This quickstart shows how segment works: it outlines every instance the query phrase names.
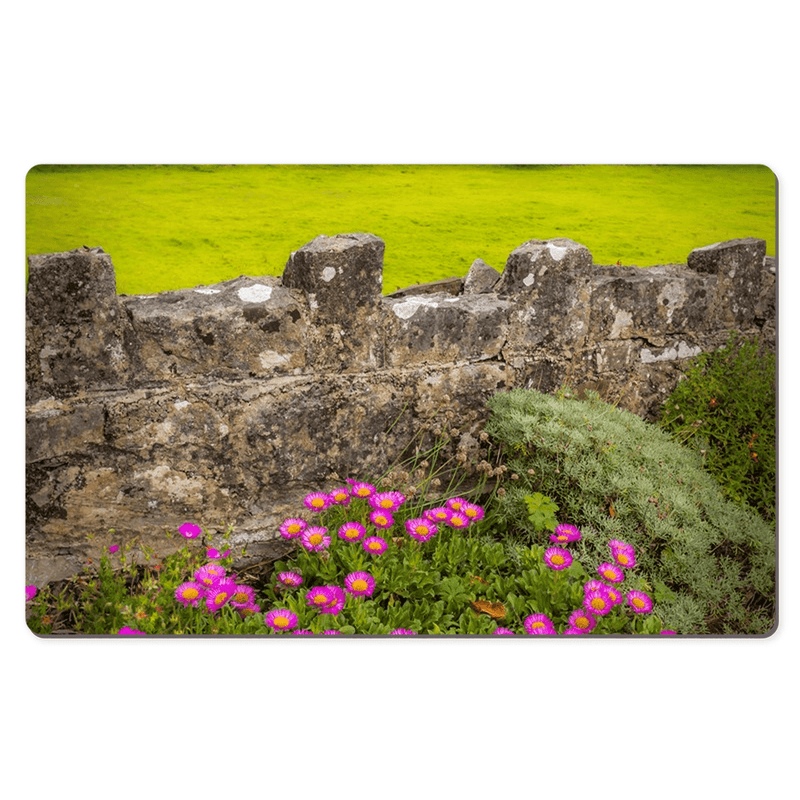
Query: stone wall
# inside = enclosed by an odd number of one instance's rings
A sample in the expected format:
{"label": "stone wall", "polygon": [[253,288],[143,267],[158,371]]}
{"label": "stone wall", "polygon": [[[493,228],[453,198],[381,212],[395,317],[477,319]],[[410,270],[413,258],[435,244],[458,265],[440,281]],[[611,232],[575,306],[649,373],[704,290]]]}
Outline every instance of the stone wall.
{"label": "stone wall", "polygon": [[696,248],[684,264],[643,268],[595,265],[587,248],[568,239],[528,240],[510,254],[502,274],[478,259],[467,275],[382,296],[383,240],[368,233],[318,237],[292,254],[281,277],[242,277],[214,285],[144,296],[117,296],[112,258],[97,247],[30,257],[26,323],[27,583],[41,584],[70,576],[98,553],[113,527],[117,543],[135,538],[166,553],[164,532],[190,520],[220,532],[232,523],[236,544],[247,543],[249,561],[275,559],[286,552],[276,528],[309,490],[330,488],[344,478],[378,474],[401,453],[424,423],[438,418],[458,428],[455,445],[473,452],[486,415],[485,400],[496,392],[519,386],[549,392],[566,382],[579,389],[595,388],[606,398],[650,419],[678,379],[684,359],[723,345],[730,329],[757,335],[775,347],[775,268],[761,239],[742,239]]}

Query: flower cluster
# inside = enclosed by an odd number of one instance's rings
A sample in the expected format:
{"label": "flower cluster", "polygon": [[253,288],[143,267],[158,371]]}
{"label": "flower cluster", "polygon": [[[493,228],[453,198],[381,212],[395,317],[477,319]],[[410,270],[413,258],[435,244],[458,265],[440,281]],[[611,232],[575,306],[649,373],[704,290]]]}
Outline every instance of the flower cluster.
{"label": "flower cluster", "polygon": [[[319,553],[322,559],[328,558],[327,550],[341,542],[358,545],[369,555],[379,556],[388,550],[390,537],[400,542],[392,528],[403,528],[411,539],[421,543],[427,542],[437,534],[443,525],[461,531],[484,516],[484,508],[463,498],[450,498],[444,505],[426,510],[421,515],[400,521],[400,514],[407,498],[399,491],[379,491],[375,485],[363,481],[347,480],[347,485],[338,487],[329,493],[313,492],[306,495],[302,504],[322,521],[314,525],[299,517],[286,518],[278,529],[284,539],[294,539],[309,553]],[[345,575],[341,586],[329,584],[310,587],[305,593],[305,606],[316,610],[319,615],[338,615],[350,598],[370,598],[376,590],[376,581],[371,573],[362,569]],[[264,619],[266,625],[274,631],[308,635],[311,631],[299,628],[298,614],[285,607],[268,612]],[[279,572],[276,589],[280,592],[300,586],[304,579],[298,572]],[[333,511],[337,506],[345,520],[329,528],[321,523],[330,518],[322,512]],[[396,629],[392,635],[413,634],[410,630]],[[323,631],[331,634],[339,631]]]}

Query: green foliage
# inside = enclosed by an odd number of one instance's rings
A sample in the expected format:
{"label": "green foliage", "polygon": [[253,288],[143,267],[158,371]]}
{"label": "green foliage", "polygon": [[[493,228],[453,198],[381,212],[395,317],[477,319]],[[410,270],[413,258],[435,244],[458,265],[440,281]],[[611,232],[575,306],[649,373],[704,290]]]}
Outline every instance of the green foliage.
{"label": "green foliage", "polygon": [[320,234],[372,232],[385,240],[384,293],[420,282],[465,275],[477,256],[501,270],[510,252],[527,239],[566,236],[589,247],[596,263],[654,264],[682,262],[696,246],[744,236],[765,238],[769,255],[775,250],[775,175],[764,166],[588,165],[512,168],[500,165],[42,165],[29,170],[26,182],[26,254],[58,252],[86,245],[101,246],[113,258],[119,293],[140,294],[210,284],[244,275],[281,275],[290,253]]}
{"label": "green foliage", "polygon": [[578,557],[587,564],[608,560],[608,541],[618,538],[635,546],[642,591],[654,590],[665,626],[681,633],[728,633],[763,634],[773,627],[775,612],[775,536],[769,525],[752,510],[729,501],[711,476],[703,469],[701,455],[674,442],[665,431],[605,402],[591,392],[587,400],[560,399],[531,391],[517,390],[496,395],[489,402],[491,414],[486,430],[505,450],[507,467],[521,478],[498,499],[496,523],[522,541],[535,542],[540,538],[529,522],[525,497],[537,491],[552,498],[559,505],[560,521],[578,525],[584,537],[573,545]]}
{"label": "green foliage", "polygon": [[692,360],[685,376],[661,408],[660,425],[677,440],[701,454],[705,468],[716,478],[727,495],[736,502],[753,506],[768,522],[775,523],[776,463],[775,436],[776,432],[775,355],[759,346],[758,342],[733,333],[725,347],[713,353],[705,353]]}
{"label": "green foliage", "polygon": [[523,499],[526,504],[528,511],[528,521],[535,531],[541,531],[546,530],[553,531],[558,523],[555,514],[559,507],[550,498],[536,492],[531,495],[526,495]]}

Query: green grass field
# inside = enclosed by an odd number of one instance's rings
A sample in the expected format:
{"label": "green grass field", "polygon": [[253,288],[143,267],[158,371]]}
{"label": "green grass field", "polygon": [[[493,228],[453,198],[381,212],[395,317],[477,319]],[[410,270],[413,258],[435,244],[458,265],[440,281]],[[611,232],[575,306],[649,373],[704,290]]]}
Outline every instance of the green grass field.
{"label": "green grass field", "polygon": [[596,264],[652,265],[662,263],[684,263],[691,249],[723,240],[751,236],[766,239],[768,255],[775,255],[775,176],[766,166],[483,166],[476,165],[164,166],[36,166],[26,178],[26,254],[66,251],[83,245],[101,246],[114,259],[118,293],[141,294],[214,283],[240,276],[281,275],[289,254],[320,234],[370,232],[385,240],[384,293],[416,283],[464,275],[476,257],[502,270],[509,253],[526,240],[568,237],[590,248]]}

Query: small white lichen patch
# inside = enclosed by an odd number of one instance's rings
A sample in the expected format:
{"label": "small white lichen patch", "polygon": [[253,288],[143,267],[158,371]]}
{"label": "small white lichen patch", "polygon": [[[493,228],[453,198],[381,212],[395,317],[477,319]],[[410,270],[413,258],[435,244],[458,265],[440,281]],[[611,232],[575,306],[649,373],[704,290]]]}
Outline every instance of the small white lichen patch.
{"label": "small white lichen patch", "polygon": [[336,274],[336,269],[329,266],[324,269],[321,274],[321,278],[326,282],[330,282],[334,278]]}
{"label": "small white lichen patch", "polygon": [[645,363],[651,363],[655,362],[689,358],[699,355],[702,351],[699,346],[689,346],[685,341],[680,341],[677,346],[665,349],[660,355],[656,356],[647,348],[643,348],[640,353],[641,361]]}
{"label": "small white lichen patch", "polygon": [[183,400],[179,400],[174,403],[174,406],[176,410],[180,410],[190,405],[189,401]]}
{"label": "small white lichen patch", "polygon": [[275,351],[266,350],[259,353],[259,358],[262,369],[268,370],[273,368],[284,362],[289,361],[287,357]]}
{"label": "small white lichen patch", "polygon": [[197,288],[193,290],[197,293],[209,295],[213,294],[220,293],[221,290],[217,289],[209,288]]}
{"label": "small white lichen patch", "polygon": [[555,245],[551,243],[548,243],[548,249],[552,258],[556,261],[560,261],[567,253],[569,249],[568,247],[562,247]]}
{"label": "small white lichen patch", "polygon": [[530,286],[534,283],[535,279],[535,278],[532,272],[531,272],[522,281],[524,285],[529,287]]}
{"label": "small white lichen patch", "polygon": [[261,284],[255,284],[238,290],[238,296],[243,302],[252,303],[264,302],[269,300],[272,292],[272,288]]}
{"label": "small white lichen patch", "polygon": [[[420,307],[424,307],[438,308],[440,304],[438,301],[428,299],[424,297],[418,296],[409,298],[400,303],[395,304],[392,309],[396,316],[402,319],[408,319],[414,315]],[[454,297],[443,300],[449,303],[458,302],[458,298]]]}
{"label": "small white lichen patch", "polygon": [[633,321],[632,315],[630,312],[623,310],[618,310],[615,317],[609,336],[609,339],[618,339],[623,332],[627,332],[631,328]]}

